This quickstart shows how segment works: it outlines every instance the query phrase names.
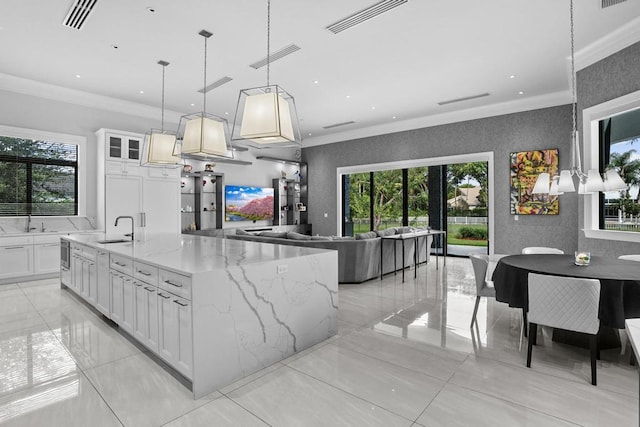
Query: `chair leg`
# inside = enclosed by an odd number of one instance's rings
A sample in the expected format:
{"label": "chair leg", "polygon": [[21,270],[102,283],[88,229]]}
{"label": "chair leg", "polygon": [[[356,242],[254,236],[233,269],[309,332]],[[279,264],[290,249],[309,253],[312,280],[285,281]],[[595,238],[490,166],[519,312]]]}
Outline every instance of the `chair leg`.
{"label": "chair leg", "polygon": [[596,363],[598,351],[597,335],[591,335],[590,337],[591,367],[592,385],[597,385],[596,372]]}
{"label": "chair leg", "polygon": [[527,337],[528,335],[527,325],[528,325],[527,315],[527,311],[526,308],[522,308],[523,316],[523,329],[524,337]]}
{"label": "chair leg", "polygon": [[477,295],[475,305],[472,318],[470,327],[472,328],[475,321],[476,323],[477,321],[476,317],[480,301],[481,297]]}
{"label": "chair leg", "polygon": [[532,349],[534,344],[535,338],[537,331],[537,324],[535,323],[530,323],[529,326],[528,346],[527,355],[527,360],[526,365],[529,369],[531,365]]}

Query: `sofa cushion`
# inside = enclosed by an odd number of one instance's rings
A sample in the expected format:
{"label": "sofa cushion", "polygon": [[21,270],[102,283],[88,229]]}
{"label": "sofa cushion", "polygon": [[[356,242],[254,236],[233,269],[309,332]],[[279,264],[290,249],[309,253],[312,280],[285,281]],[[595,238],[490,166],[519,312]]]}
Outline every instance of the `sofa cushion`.
{"label": "sofa cushion", "polygon": [[387,236],[394,235],[396,234],[396,230],[393,228],[388,228],[390,229],[380,230],[376,232],[378,237],[383,237]]}
{"label": "sofa cushion", "polygon": [[331,236],[330,239],[333,240],[354,240],[356,239],[352,236]]}
{"label": "sofa cushion", "polygon": [[279,238],[287,238],[287,232],[286,232],[265,231],[258,233],[258,236],[264,237]]}
{"label": "sofa cushion", "polygon": [[407,227],[409,226],[405,227],[400,227],[396,228],[396,234],[398,234],[411,233],[412,231],[411,227]]}
{"label": "sofa cushion", "polygon": [[372,231],[369,232],[356,234],[355,239],[358,240],[363,240],[370,239],[378,237],[377,236],[376,232]]}
{"label": "sofa cushion", "polygon": [[332,238],[327,236],[311,236],[311,240],[318,241],[328,241],[332,240]]}
{"label": "sofa cushion", "polygon": [[295,232],[287,232],[286,234],[286,238],[288,239],[295,240],[311,240],[311,236]]}

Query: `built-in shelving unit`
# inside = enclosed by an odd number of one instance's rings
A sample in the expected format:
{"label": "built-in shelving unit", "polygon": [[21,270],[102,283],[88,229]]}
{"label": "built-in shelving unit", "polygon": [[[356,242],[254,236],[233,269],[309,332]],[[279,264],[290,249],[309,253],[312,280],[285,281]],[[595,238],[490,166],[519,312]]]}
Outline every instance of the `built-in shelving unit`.
{"label": "built-in shelving unit", "polygon": [[182,232],[187,233],[191,231],[222,228],[223,222],[223,209],[222,205],[223,195],[223,186],[224,174],[210,171],[200,171],[198,172],[182,173],[181,182],[181,204],[180,211]]}

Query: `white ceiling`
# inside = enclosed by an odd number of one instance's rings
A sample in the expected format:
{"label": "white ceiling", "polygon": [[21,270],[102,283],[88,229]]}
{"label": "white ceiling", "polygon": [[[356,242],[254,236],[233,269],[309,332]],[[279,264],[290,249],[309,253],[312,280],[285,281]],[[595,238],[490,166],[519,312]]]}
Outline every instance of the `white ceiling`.
{"label": "white ceiling", "polygon": [[[570,99],[567,59],[569,55],[569,0],[463,0],[451,1],[411,0],[389,12],[336,35],[324,28],[336,21],[373,4],[380,0],[271,0],[271,44],[272,52],[292,43],[303,48],[271,65],[271,83],[280,85],[296,98],[305,146],[402,129],[463,117],[568,103]],[[207,84],[227,75],[234,80],[207,94],[207,111],[233,120],[239,90],[266,84],[266,68],[255,70],[248,65],[266,56],[266,0],[100,0],[82,30],[72,30],[62,25],[72,0],[1,0],[0,5],[0,89],[20,91],[25,82],[41,82],[40,94],[66,92],[50,85],[94,94],[147,105],[159,116],[162,68],[157,60],[171,62],[166,71],[166,107],[179,115],[202,110],[203,62],[204,39],[197,33],[203,28],[215,34],[209,39]],[[575,46],[583,66],[640,39],[640,0],[630,0],[602,10],[600,0],[575,0]],[[439,107],[438,102],[481,94],[491,93],[486,97]],[[357,123],[329,130],[322,127],[348,121]]]}

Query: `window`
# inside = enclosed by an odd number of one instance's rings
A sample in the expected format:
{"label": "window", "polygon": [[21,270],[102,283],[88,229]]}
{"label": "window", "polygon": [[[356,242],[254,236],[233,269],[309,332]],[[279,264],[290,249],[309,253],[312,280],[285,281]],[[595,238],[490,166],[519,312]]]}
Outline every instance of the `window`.
{"label": "window", "polygon": [[583,110],[584,160],[584,170],[597,169],[603,170],[608,165],[615,167],[629,187],[626,191],[581,196],[584,200],[584,233],[587,238],[592,238],[636,242],[640,242],[640,230],[638,224],[638,215],[640,211],[638,204],[639,171],[634,170],[638,165],[640,149],[640,125],[638,121],[640,114],[640,91],[638,91]]}
{"label": "window", "polygon": [[0,136],[0,216],[11,216],[37,215],[46,216],[78,215],[78,146],[74,144],[18,137]]}

